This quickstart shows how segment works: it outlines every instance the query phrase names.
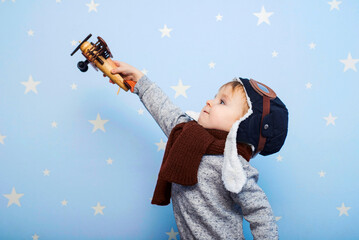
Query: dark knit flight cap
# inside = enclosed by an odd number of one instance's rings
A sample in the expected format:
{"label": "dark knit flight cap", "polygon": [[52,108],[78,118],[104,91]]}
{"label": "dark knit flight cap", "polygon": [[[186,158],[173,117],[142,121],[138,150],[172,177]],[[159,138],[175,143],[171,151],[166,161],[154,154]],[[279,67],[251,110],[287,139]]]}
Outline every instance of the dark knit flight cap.
{"label": "dark knit flight cap", "polygon": [[[265,138],[265,143],[262,150],[259,149],[261,155],[269,155],[278,152],[284,144],[287,135],[288,127],[288,111],[285,105],[268,86],[255,81],[243,78],[239,78],[239,81],[242,82],[248,97],[251,102],[252,110],[253,112],[239,124],[236,137],[237,141],[251,144],[255,148],[254,153],[255,155],[258,151],[258,146],[260,139],[260,135]],[[253,84],[256,84],[257,88],[265,92],[270,91],[275,95],[270,98],[270,109],[268,114],[262,118],[263,112],[263,95],[255,89]]]}

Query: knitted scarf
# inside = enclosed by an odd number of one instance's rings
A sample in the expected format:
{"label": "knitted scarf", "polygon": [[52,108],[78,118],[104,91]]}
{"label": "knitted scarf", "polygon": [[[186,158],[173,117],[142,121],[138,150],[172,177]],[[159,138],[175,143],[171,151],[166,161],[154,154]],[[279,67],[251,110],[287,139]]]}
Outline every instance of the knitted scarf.
{"label": "knitted scarf", "polygon": [[[151,204],[162,205],[162,206],[170,204],[171,192],[171,183],[176,183],[186,186],[195,185],[197,182],[197,174],[199,165],[203,155],[223,155],[224,151],[225,143],[228,132],[211,129],[206,129],[194,121],[190,121],[190,122],[178,124],[172,130],[168,139],[161,167],[158,176],[157,182]],[[250,146],[240,143],[237,144],[238,153],[248,161],[250,160],[252,153]]]}

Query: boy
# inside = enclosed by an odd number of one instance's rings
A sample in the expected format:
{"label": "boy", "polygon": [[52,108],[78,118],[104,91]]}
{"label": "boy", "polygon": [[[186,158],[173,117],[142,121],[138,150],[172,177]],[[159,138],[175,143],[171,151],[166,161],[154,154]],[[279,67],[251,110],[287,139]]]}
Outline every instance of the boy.
{"label": "boy", "polygon": [[258,171],[248,163],[251,157],[258,153],[266,155],[279,151],[284,142],[287,132],[288,112],[284,105],[270,88],[253,80],[243,79],[238,79],[222,86],[213,100],[208,100],[201,112],[197,122],[173,105],[166,95],[140,71],[134,67],[123,62],[114,61],[118,67],[112,70],[112,74],[121,74],[125,81],[131,80],[137,83],[131,91],[138,95],[140,99],[159,125],[167,137],[169,137],[151,204],[168,205],[172,197],[173,210],[181,239],[244,239],[242,225],[244,217],[250,224],[251,231],[254,239],[278,239],[277,227],[272,210],[265,194],[257,184],[258,176]]}

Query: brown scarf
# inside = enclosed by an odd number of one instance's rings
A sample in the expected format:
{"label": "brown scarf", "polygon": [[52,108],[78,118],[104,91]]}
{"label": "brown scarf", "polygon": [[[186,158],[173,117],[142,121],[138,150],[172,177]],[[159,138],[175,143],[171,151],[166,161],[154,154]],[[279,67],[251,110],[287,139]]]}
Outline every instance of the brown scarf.
{"label": "brown scarf", "polygon": [[[223,155],[224,151],[225,143],[228,132],[211,129],[206,129],[194,121],[190,121],[190,122],[178,124],[172,130],[168,139],[163,159],[151,204],[160,205],[167,205],[170,203],[171,193],[171,183],[175,183],[187,186],[194,185],[197,183],[197,174],[199,165],[203,155]],[[237,144],[238,153],[248,161],[250,160],[252,153],[250,146],[240,143]]]}

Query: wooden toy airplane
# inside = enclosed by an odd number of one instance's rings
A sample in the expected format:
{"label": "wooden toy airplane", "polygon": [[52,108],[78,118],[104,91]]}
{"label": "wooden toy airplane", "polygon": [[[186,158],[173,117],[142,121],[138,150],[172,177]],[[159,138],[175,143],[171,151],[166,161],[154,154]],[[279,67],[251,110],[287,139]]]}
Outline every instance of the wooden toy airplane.
{"label": "wooden toy airplane", "polygon": [[94,67],[97,72],[99,69],[115,83],[120,87],[117,93],[118,94],[121,88],[128,92],[129,88],[132,92],[136,82],[130,80],[128,81],[124,80],[120,74],[112,74],[111,70],[117,67],[113,60],[111,58],[113,57],[105,41],[101,37],[97,37],[98,41],[94,44],[87,41],[93,34],[89,34],[81,43],[79,40],[80,44],[71,54],[72,57],[80,48],[83,54],[87,60],[78,62],[77,66],[81,72],[86,72],[88,69],[88,65],[89,63]]}

